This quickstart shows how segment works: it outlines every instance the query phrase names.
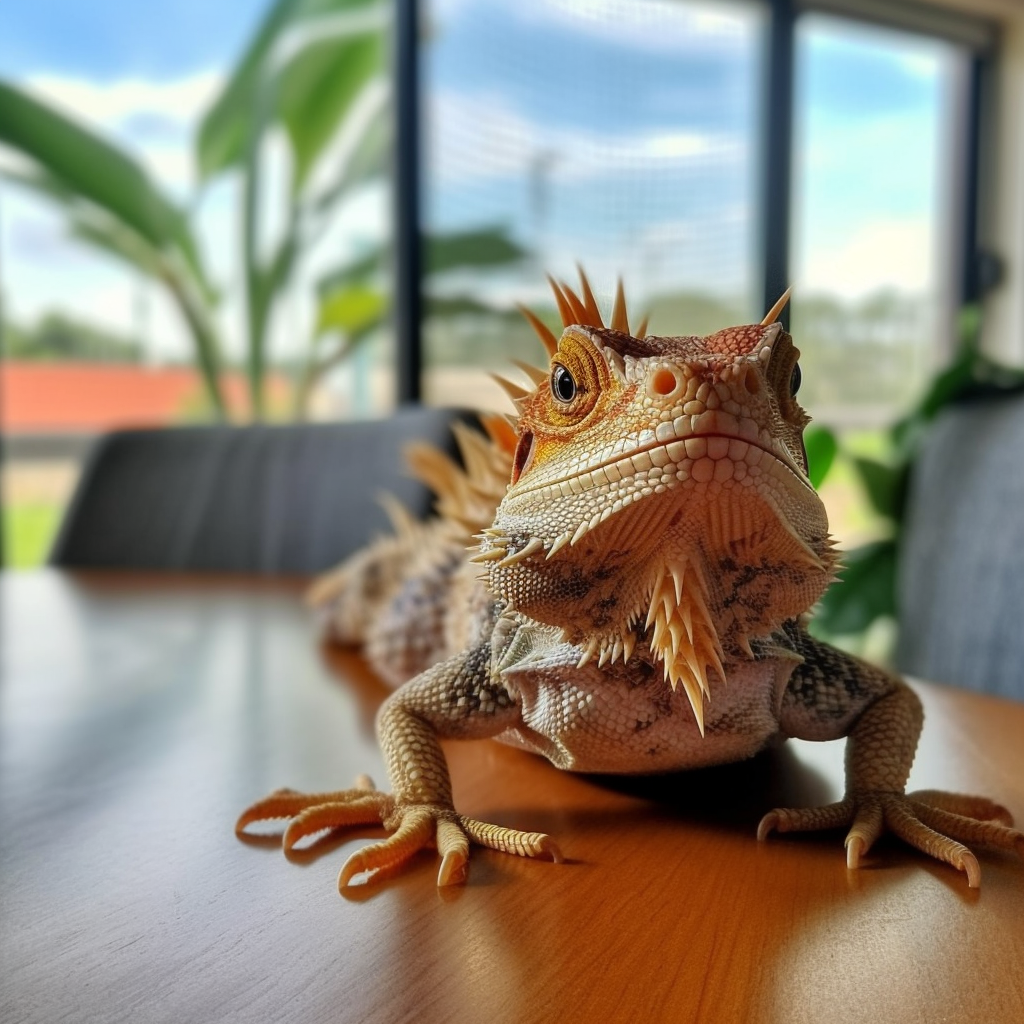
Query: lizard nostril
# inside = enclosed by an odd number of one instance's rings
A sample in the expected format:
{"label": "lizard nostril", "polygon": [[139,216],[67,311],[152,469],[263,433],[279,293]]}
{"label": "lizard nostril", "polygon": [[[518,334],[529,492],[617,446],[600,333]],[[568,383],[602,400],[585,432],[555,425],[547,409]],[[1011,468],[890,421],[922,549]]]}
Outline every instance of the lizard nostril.
{"label": "lizard nostril", "polygon": [[758,394],[760,387],[760,382],[756,373],[752,370],[748,369],[744,376],[744,385],[747,391],[752,395]]}
{"label": "lizard nostril", "polygon": [[652,394],[663,396],[670,395],[676,390],[678,383],[676,375],[670,369],[664,368],[657,369],[651,378],[649,387]]}

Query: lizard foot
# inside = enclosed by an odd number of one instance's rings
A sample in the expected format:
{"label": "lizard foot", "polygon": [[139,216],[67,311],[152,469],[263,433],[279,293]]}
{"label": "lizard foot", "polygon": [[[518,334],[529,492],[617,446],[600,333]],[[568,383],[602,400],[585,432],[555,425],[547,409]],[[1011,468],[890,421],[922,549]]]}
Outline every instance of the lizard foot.
{"label": "lizard foot", "polygon": [[354,877],[367,873],[382,878],[396,872],[419,850],[435,845],[441,858],[437,885],[444,886],[462,883],[466,880],[470,842],[519,856],[546,857],[557,862],[563,859],[557,846],[547,834],[528,833],[489,824],[460,815],[451,807],[427,804],[399,804],[392,795],[375,790],[369,780],[361,776],[355,788],[331,793],[305,794],[282,788],[245,810],[236,822],[236,834],[241,835],[249,825],[257,821],[291,819],[283,834],[283,847],[287,854],[302,840],[326,830],[359,825],[383,825],[392,835],[353,854],[342,867],[337,883],[342,891]]}
{"label": "lizard foot", "polygon": [[947,863],[966,874],[969,887],[980,886],[980,868],[977,858],[963,843],[979,843],[1012,850],[1024,858],[1024,832],[1012,829],[1013,818],[1004,807],[984,798],[929,790],[907,794],[869,791],[857,793],[839,802],[818,808],[775,809],[763,817],[758,828],[758,839],[763,840],[772,832],[806,831],[850,827],[845,843],[848,868],[857,868],[874,842],[886,828],[925,854]]}

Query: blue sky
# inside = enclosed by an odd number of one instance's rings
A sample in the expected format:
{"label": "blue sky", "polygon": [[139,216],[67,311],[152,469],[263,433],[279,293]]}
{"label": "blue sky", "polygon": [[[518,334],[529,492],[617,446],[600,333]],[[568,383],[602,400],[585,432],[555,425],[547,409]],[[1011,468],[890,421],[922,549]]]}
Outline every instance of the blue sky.
{"label": "blue sky", "polygon": [[[433,228],[503,222],[524,241],[540,230],[540,264],[564,274],[581,258],[607,291],[619,270],[636,289],[707,288],[753,301],[758,291],[753,243],[763,15],[756,4],[662,0],[433,0],[425,3],[435,33],[426,57],[429,118],[426,209]],[[942,46],[815,17],[804,20],[800,45],[795,277],[798,288],[856,296],[887,286],[922,292],[934,286],[944,72],[949,55]],[[133,149],[169,191],[183,198],[192,194],[190,133],[265,10],[261,0],[180,0],[169,2],[10,0],[0,39],[0,76],[24,83]],[[28,320],[55,304],[125,329],[137,325],[140,285],[120,268],[66,242],[55,215],[0,186],[3,284],[14,317]],[[226,184],[205,197],[202,219],[212,261],[229,291],[235,278],[234,195]],[[378,192],[347,212],[347,231],[362,241],[387,230],[387,198]],[[146,297],[162,352],[181,349],[158,294]],[[541,286],[537,267],[506,283],[502,299],[529,299]],[[538,212],[532,182],[541,181],[545,207]]]}
{"label": "blue sky", "polygon": [[[621,269],[636,290],[703,289],[751,303],[759,300],[755,220],[764,13],[755,3],[547,2],[488,5],[460,0],[436,0],[436,35],[427,65],[432,130],[427,211],[435,225],[503,220],[525,239],[534,237],[537,217],[531,214],[531,167],[546,159],[542,263],[566,274],[579,257],[609,280]],[[884,287],[920,291],[932,286],[938,220],[946,46],[821,17],[801,20],[794,277],[799,288],[859,296]]]}
{"label": "blue sky", "polygon": [[241,51],[264,8],[264,0],[164,0],[149,3],[104,0],[8,0],[0,40],[0,75],[16,79],[46,71],[108,83],[128,76],[165,80],[227,65]]}

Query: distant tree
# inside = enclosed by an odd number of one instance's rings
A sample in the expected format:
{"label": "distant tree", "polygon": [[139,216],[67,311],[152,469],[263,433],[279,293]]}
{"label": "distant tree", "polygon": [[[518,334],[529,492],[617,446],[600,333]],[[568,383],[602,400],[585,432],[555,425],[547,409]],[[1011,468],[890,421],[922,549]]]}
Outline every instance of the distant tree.
{"label": "distant tree", "polygon": [[51,312],[46,314],[33,326],[28,328],[8,323],[4,329],[4,354],[7,358],[36,361],[86,361],[114,363],[138,363],[142,357],[142,347],[136,341],[76,320],[62,313]]}

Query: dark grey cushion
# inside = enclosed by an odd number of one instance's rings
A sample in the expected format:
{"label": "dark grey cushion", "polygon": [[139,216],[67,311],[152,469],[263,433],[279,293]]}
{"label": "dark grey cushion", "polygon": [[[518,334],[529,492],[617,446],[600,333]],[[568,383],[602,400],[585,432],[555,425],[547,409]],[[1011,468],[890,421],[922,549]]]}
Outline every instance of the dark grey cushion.
{"label": "dark grey cushion", "polygon": [[900,632],[897,665],[910,674],[1024,700],[1024,398],[1014,396],[946,409],[935,422],[914,471],[900,559],[898,586]]}
{"label": "dark grey cushion", "polygon": [[329,568],[382,530],[386,522],[377,496],[390,491],[419,516],[429,513],[432,499],[426,487],[406,474],[401,450],[409,440],[422,438],[454,454],[450,424],[456,416],[471,417],[448,410],[413,408],[384,420],[289,426],[203,427],[115,432],[100,439],[87,464],[52,553],[50,562],[65,567],[86,567],[310,574]]}

